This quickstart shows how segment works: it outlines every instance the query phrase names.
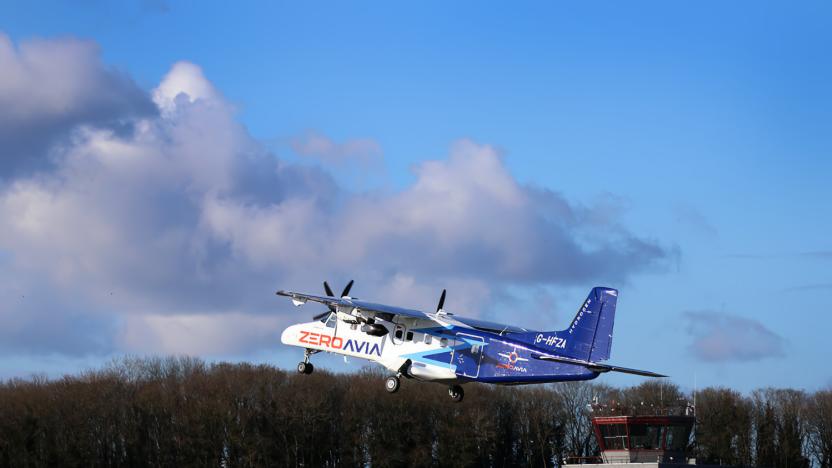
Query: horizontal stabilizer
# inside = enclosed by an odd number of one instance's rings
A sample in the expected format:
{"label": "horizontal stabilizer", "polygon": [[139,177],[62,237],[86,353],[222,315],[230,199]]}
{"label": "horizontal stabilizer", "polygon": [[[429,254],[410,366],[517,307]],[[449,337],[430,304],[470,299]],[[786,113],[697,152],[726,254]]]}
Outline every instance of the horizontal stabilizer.
{"label": "horizontal stabilizer", "polygon": [[582,366],[592,371],[602,373],[611,371],[650,377],[667,377],[667,376],[653,372],[617,366],[596,363],[588,361],[559,356],[532,354],[533,358],[545,361],[565,363]]}

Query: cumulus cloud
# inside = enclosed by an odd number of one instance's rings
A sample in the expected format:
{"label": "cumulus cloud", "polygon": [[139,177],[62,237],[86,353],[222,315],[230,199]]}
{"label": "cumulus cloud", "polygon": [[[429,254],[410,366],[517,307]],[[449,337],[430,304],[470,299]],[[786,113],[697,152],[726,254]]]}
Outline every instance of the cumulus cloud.
{"label": "cumulus cloud", "polygon": [[354,163],[364,166],[371,166],[379,163],[383,156],[381,145],[377,141],[368,138],[350,139],[339,143],[318,132],[310,131],[301,136],[291,139],[291,147],[299,155],[316,158],[326,164],[339,166]]}
{"label": "cumulus cloud", "polygon": [[[447,308],[478,316],[505,285],[539,287],[602,282],[616,284],[665,262],[669,251],[654,241],[637,236],[620,224],[610,196],[590,205],[576,204],[555,191],[518,183],[495,148],[464,139],[453,144],[444,159],[423,162],[415,167],[416,182],[398,191],[351,192],[321,168],[288,164],[273,156],[238,123],[233,108],[194,63],[175,64],[156,89],[140,97],[154,102],[154,112],[136,114],[131,106],[113,107],[112,115],[130,124],[120,130],[94,120],[79,119],[63,143],[51,147],[54,165],[29,175],[17,175],[0,188],[0,253],[2,295],[16,299],[0,315],[0,341],[31,344],[31,352],[104,353],[109,351],[215,353],[244,353],[274,345],[282,325],[314,314],[314,310],[297,311],[272,296],[276,288],[314,290],[324,278],[334,283],[356,277],[355,293],[361,297],[432,309],[442,286],[451,289]],[[357,145],[336,144],[309,151],[343,156],[366,150]],[[74,65],[92,76],[107,75],[97,59]],[[101,98],[94,93],[80,94],[74,107],[87,108]],[[125,85],[114,102],[133,102],[133,85]],[[33,130],[48,116],[37,112],[25,118]],[[50,322],[39,335],[32,331],[45,321]]]}
{"label": "cumulus cloud", "polygon": [[200,67],[190,62],[177,62],[165,76],[160,84],[152,93],[154,103],[164,112],[170,114],[176,110],[176,100],[181,98],[184,102],[192,103],[198,100],[216,105],[223,105],[222,101],[214,88],[205,77]]}
{"label": "cumulus cloud", "polygon": [[233,354],[274,346],[275,331],[279,329],[282,321],[275,316],[257,315],[235,312],[228,312],[221,314],[177,314],[171,315],[149,314],[128,316],[119,336],[119,342],[124,351],[144,353],[151,349],[160,354],[196,354],[200,355]]}
{"label": "cumulus cloud", "polygon": [[698,359],[709,362],[755,361],[771,357],[785,356],[784,348],[785,340],[756,320],[739,316],[709,311],[691,311],[682,314],[687,323],[686,330],[693,339],[690,349]]}
{"label": "cumulus cloud", "polygon": [[73,128],[83,124],[120,129],[135,117],[152,114],[155,108],[147,95],[128,76],[104,65],[100,59],[98,47],[92,42],[67,38],[56,40],[35,39],[22,42],[17,48],[6,34],[0,33],[0,136],[3,146],[0,156],[0,179],[24,170],[41,169],[47,164],[48,151]]}

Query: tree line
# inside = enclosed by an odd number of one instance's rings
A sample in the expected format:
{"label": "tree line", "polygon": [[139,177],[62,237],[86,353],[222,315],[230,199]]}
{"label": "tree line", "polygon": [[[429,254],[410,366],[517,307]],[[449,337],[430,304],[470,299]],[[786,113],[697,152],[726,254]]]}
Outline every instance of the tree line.
{"label": "tree line", "polygon": [[[353,374],[335,374],[319,371],[307,376],[265,365],[209,363],[191,357],[127,358],[98,369],[58,379],[34,378],[9,380],[0,385],[0,463],[4,466],[376,466],[557,466],[567,457],[589,457],[599,452],[590,424],[592,400],[616,402],[622,407],[653,411],[695,399],[671,383],[651,379],[635,387],[617,388],[589,381],[520,387],[468,385],[464,403],[451,403],[444,386],[406,381],[395,396],[384,392],[382,371],[369,369]],[[700,463],[783,467],[832,466],[832,389],[811,393],[790,389],[759,389],[747,396],[727,388],[706,388],[696,392],[696,427],[691,449]]]}

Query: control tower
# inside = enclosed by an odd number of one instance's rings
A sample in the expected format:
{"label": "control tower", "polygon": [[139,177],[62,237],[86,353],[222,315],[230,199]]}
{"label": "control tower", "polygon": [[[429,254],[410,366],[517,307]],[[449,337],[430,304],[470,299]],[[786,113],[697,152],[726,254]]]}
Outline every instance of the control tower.
{"label": "control tower", "polygon": [[602,416],[593,418],[592,423],[596,439],[599,446],[604,464],[657,463],[661,466],[667,465],[688,464],[690,460],[687,451],[689,441],[695,418],[691,416],[654,415],[656,416]]}
{"label": "control tower", "polygon": [[[658,468],[683,467],[697,464],[690,451],[691,447],[691,434],[696,418],[689,412],[690,406],[680,411],[656,411],[652,414],[642,414],[613,407],[611,412],[609,407],[604,408],[597,404],[592,407],[594,413],[607,413],[597,415],[591,419],[593,430],[600,452],[600,457],[590,457],[567,459],[563,467],[584,468],[590,467],[607,468]],[[696,465],[700,467],[714,467],[717,465]],[[620,414],[627,411],[631,414]]]}

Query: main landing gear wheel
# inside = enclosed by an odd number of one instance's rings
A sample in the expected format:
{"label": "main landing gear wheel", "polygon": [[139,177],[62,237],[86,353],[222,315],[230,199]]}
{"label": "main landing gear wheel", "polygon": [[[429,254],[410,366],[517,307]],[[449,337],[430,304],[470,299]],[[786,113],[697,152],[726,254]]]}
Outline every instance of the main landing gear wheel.
{"label": "main landing gear wheel", "polygon": [[390,393],[394,393],[398,391],[400,384],[400,379],[396,376],[391,376],[386,379],[385,384],[385,389]]}
{"label": "main landing gear wheel", "polygon": [[301,362],[297,365],[297,369],[298,373],[307,375],[312,373],[314,371],[314,367],[311,363],[305,362]]}
{"label": "main landing gear wheel", "polygon": [[448,390],[449,395],[454,402],[462,402],[464,395],[464,391],[462,387],[458,385],[450,386]]}

